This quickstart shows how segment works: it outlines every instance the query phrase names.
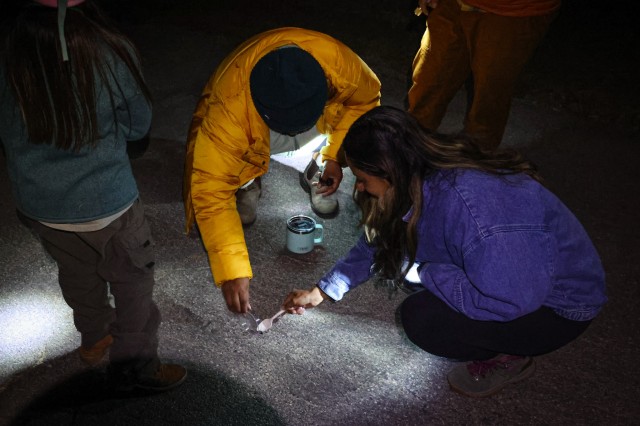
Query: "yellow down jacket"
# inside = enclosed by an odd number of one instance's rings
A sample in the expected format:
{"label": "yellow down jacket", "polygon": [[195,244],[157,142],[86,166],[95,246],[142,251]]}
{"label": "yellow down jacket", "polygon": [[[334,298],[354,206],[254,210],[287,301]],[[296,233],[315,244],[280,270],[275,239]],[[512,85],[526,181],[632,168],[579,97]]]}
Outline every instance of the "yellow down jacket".
{"label": "yellow down jacket", "polygon": [[329,98],[323,113],[315,126],[320,132],[327,135],[328,143],[322,150],[323,160],[336,160],[338,151],[349,127],[357,118],[380,103],[380,82],[368,66],[349,48],[326,34],[299,28],[281,28],[259,34],[246,41],[224,59],[206,85],[194,113],[188,134],[183,193],[186,217],[186,232],[190,232],[196,220],[207,253],[215,283],[219,285],[226,281],[243,277],[253,278],[242,226],[236,207],[235,192],[247,182],[268,172],[270,157],[269,129],[256,110],[251,98],[249,80],[251,71],[258,60],[271,51],[284,45],[295,45],[311,54],[323,68],[329,85]]}

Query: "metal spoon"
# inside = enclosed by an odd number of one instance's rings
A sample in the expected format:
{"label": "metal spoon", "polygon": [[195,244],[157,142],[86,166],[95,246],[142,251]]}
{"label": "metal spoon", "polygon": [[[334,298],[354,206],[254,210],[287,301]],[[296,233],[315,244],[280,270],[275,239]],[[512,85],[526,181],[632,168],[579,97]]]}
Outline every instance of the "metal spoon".
{"label": "metal spoon", "polygon": [[257,326],[257,331],[260,332],[265,332],[269,330],[272,326],[275,321],[276,321],[286,313],[286,311],[284,310],[279,310],[273,317],[262,320]]}

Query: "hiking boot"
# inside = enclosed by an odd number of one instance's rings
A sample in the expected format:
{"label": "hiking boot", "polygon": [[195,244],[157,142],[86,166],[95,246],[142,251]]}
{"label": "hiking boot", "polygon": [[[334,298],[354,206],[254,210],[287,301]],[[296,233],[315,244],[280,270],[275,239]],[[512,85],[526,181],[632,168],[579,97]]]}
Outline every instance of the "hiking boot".
{"label": "hiking boot", "polygon": [[187,376],[187,370],[183,366],[176,364],[160,364],[154,375],[147,377],[140,377],[134,386],[141,389],[156,391],[166,391],[174,388],[182,384],[185,380]]}
{"label": "hiking boot", "polygon": [[114,391],[118,393],[130,393],[138,389],[160,392],[172,389],[183,383],[187,376],[187,370],[179,364],[167,364],[159,363],[155,373],[149,376],[143,376],[136,372],[130,363],[119,363],[115,362],[110,364],[108,368],[108,386]]}
{"label": "hiking boot", "polygon": [[317,214],[321,216],[329,216],[337,214],[338,208],[337,194],[335,193],[328,196],[325,196],[316,192],[316,187],[318,188],[322,187],[322,183],[320,182],[321,170],[314,158],[310,160],[304,171],[300,176],[300,183],[304,190],[309,193],[312,210]]}
{"label": "hiking boot", "polygon": [[249,185],[245,188],[239,188],[236,193],[236,207],[243,225],[250,225],[254,223],[257,218],[257,206],[258,200],[261,196],[261,179],[258,177]]}
{"label": "hiking boot", "polygon": [[452,389],[457,392],[472,397],[485,397],[494,394],[508,384],[517,382],[526,379],[535,372],[535,364],[533,358],[520,356],[502,354],[487,361],[474,361],[454,368],[448,375],[448,381]]}
{"label": "hiking boot", "polygon": [[79,347],[78,352],[80,357],[84,362],[90,366],[95,366],[101,362],[105,356],[107,351],[113,342],[113,337],[109,334],[108,334],[92,346],[90,348],[86,348],[82,346]]}

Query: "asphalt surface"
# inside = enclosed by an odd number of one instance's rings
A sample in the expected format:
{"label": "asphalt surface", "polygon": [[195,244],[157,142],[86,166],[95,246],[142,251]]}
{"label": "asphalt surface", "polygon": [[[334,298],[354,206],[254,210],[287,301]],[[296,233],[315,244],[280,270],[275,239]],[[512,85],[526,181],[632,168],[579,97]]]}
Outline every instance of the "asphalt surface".
{"label": "asphalt surface", "polygon": [[[327,302],[301,316],[285,316],[265,335],[246,331],[247,319],[228,313],[219,289],[213,286],[207,258],[197,234],[185,236],[181,191],[185,136],[190,117],[204,83],[222,57],[244,39],[265,29],[288,25],[304,26],[330,33],[352,47],[376,71],[383,84],[383,104],[403,106],[407,70],[420,33],[409,31],[394,6],[384,17],[371,15],[372,23],[363,22],[357,6],[335,2],[350,19],[329,19],[321,5],[293,7],[293,2],[266,1],[250,8],[248,2],[198,9],[192,0],[187,8],[130,9],[119,18],[142,52],[146,76],[156,98],[150,149],[132,163],[156,241],[157,252],[155,297],[164,318],[160,331],[160,355],[165,360],[183,363],[190,371],[183,386],[163,394],[116,395],[105,391],[103,369],[85,368],[74,351],[80,343],[70,312],[59,292],[56,267],[46,255],[35,237],[17,220],[4,166],[0,171],[0,424],[57,425],[353,425],[636,424],[639,414],[639,256],[640,230],[637,223],[640,142],[623,128],[522,98],[515,98],[504,144],[525,151],[538,165],[550,188],[564,200],[586,227],[602,257],[607,274],[609,303],[583,336],[559,351],[537,358],[537,371],[532,377],[486,399],[470,399],[450,391],[445,376],[455,363],[422,352],[407,340],[396,318],[396,309],[405,296],[373,281],[362,285],[336,304]],[[348,175],[339,192],[340,214],[332,219],[318,218],[309,207],[308,196],[298,184],[298,170],[274,160],[264,181],[257,222],[245,232],[255,276],[251,292],[251,304],[260,317],[273,315],[290,289],[310,287],[358,238],[358,213],[350,197],[352,177]],[[296,213],[310,214],[325,226],[325,242],[304,256],[285,251],[285,219]],[[464,93],[460,93],[450,108],[442,130],[456,130],[464,110]],[[305,158],[292,158],[288,162],[299,168]]]}

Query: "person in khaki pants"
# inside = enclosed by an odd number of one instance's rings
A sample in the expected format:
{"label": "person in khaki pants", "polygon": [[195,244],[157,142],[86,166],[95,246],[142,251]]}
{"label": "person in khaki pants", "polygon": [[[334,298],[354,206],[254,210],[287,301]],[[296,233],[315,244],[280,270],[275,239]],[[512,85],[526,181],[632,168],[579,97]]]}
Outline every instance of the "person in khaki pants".
{"label": "person in khaki pants", "polygon": [[434,131],[439,127],[450,102],[461,87],[467,82],[467,108],[462,131],[476,140],[485,149],[495,149],[500,145],[508,118],[514,87],[523,68],[544,36],[550,24],[557,14],[562,0],[525,0],[517,2],[504,0],[418,0],[421,11],[428,16],[426,29],[413,63],[412,85],[408,93],[408,111],[417,118],[421,125]]}

